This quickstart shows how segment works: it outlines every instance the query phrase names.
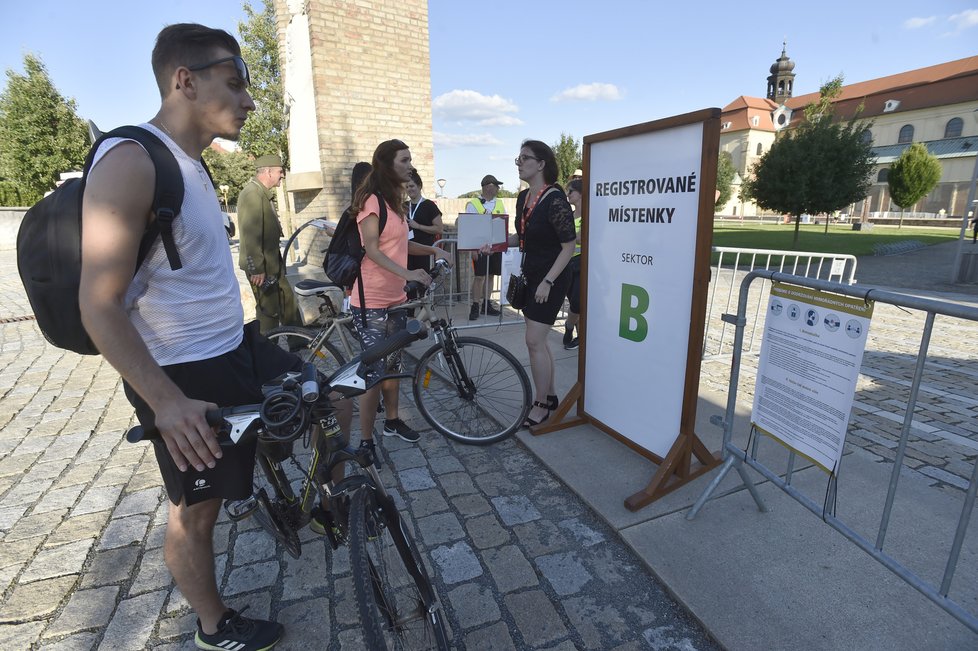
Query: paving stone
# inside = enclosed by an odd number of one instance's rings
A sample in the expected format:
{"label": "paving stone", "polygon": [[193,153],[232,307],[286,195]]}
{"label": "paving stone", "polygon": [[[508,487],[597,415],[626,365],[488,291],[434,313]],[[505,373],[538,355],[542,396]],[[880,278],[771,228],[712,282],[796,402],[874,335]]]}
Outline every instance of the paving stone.
{"label": "paving stone", "polygon": [[276,551],[276,541],[262,529],[257,529],[240,533],[234,543],[234,566],[238,567],[262,561],[267,561],[275,557]]}
{"label": "paving stone", "polygon": [[129,589],[129,596],[165,589],[169,589],[174,581],[165,563],[162,549],[146,550],[139,562],[138,573]]}
{"label": "paving stone", "polygon": [[473,579],[483,574],[482,566],[478,558],[466,542],[462,541],[449,545],[444,545],[430,550],[430,557],[438,569],[438,573],[443,582],[450,585]]}
{"label": "paving stone", "polygon": [[508,526],[530,522],[542,518],[541,514],[527,497],[520,495],[493,497],[491,501],[502,522]]}
{"label": "paving stone", "polygon": [[508,626],[503,622],[499,622],[488,627],[467,633],[464,638],[465,648],[480,651],[514,651],[518,648],[515,644]]}
{"label": "paving stone", "polygon": [[558,595],[564,596],[577,593],[593,578],[574,552],[539,556],[533,560]]}
{"label": "paving stone", "polygon": [[426,468],[428,464],[426,459],[421,450],[416,447],[412,447],[389,452],[391,463],[396,471],[401,472],[408,469],[417,468]]}
{"label": "paving stone", "polygon": [[603,603],[591,596],[585,595],[580,597],[570,598],[564,601],[564,608],[572,625],[584,642],[585,648],[594,649],[604,649],[622,643],[633,635],[633,627],[624,619],[619,603]]}
{"label": "paving stone", "polygon": [[436,484],[427,468],[411,468],[399,473],[399,477],[405,491],[409,492],[435,488]]}
{"label": "paving stone", "polygon": [[491,512],[491,507],[488,501],[481,495],[476,494],[472,495],[461,495],[453,498],[451,502],[455,509],[464,517],[470,517],[485,514]]}
{"label": "paving stone", "polygon": [[127,517],[112,519],[102,534],[99,544],[99,549],[107,549],[124,546],[140,542],[145,538],[150,522],[150,515],[134,515]]}
{"label": "paving stone", "polygon": [[509,542],[512,537],[510,531],[501,526],[497,518],[491,514],[487,514],[465,520],[465,527],[469,537],[475,547],[479,549],[484,549],[501,545]]}
{"label": "paving stone", "polygon": [[490,472],[475,476],[475,481],[481,491],[488,496],[493,497],[512,494],[516,489],[511,478],[507,477],[503,472]]}
{"label": "paving stone", "polygon": [[448,510],[448,504],[440,491],[435,489],[417,491],[411,494],[411,510],[414,515],[419,518],[439,512]]}
{"label": "paving stone", "polygon": [[500,619],[500,611],[492,590],[474,583],[467,583],[448,591],[447,599],[455,613],[455,620],[461,623],[463,627],[467,629],[481,626]]}
{"label": "paving stone", "polygon": [[[41,651],[90,651],[95,648],[98,635],[92,632],[80,632],[62,639],[54,641],[42,641],[37,648]],[[0,632],[0,637],[2,637],[2,632]]]}
{"label": "paving stone", "polygon": [[22,582],[15,585],[13,590],[0,610],[0,624],[9,624],[31,619],[39,619],[51,615],[70,592],[77,580],[77,575],[70,575],[28,583]]}
{"label": "paving stone", "polygon": [[226,588],[223,593],[229,595],[234,595],[269,587],[277,580],[279,573],[279,565],[277,561],[267,561],[233,569],[228,579]]}
{"label": "paving stone", "polygon": [[64,520],[45,542],[48,546],[70,542],[89,537],[98,537],[106,525],[110,515],[110,511],[101,511],[79,516],[73,515]]}
{"label": "paving stone", "polygon": [[465,532],[456,515],[450,512],[441,513],[417,519],[418,529],[426,546],[432,547],[444,543],[465,538]]}
{"label": "paving stone", "polygon": [[969,481],[963,478],[957,476],[942,469],[929,466],[922,466],[917,472],[964,490],[968,489]]}
{"label": "paving stone", "polygon": [[38,513],[23,517],[13,525],[3,539],[5,544],[11,542],[38,536],[47,536],[59,526],[67,512],[67,508],[61,510]]}
{"label": "paving stone", "polygon": [[473,483],[471,478],[468,474],[460,472],[449,473],[440,477],[439,481],[446,494],[450,497],[466,494],[476,493],[477,489]]}
{"label": "paving stone", "polygon": [[46,624],[43,622],[29,622],[20,624],[4,624],[0,623],[0,639],[6,649],[32,649],[34,645],[39,638],[41,632]]}
{"label": "paving stone", "polygon": [[318,590],[322,589],[326,581],[327,554],[326,548],[329,544],[320,540],[303,545],[302,554],[299,559],[294,559],[286,553],[284,557],[285,568],[283,574],[282,586],[283,594],[288,600],[309,598],[316,594]]}
{"label": "paving stone", "polygon": [[536,646],[557,640],[566,636],[568,632],[553,604],[544,592],[537,589],[525,592],[506,595],[504,600],[508,611],[515,621],[523,638],[528,645]]}
{"label": "paving stone", "polygon": [[514,526],[513,530],[529,556],[533,557],[565,550],[571,546],[570,538],[567,532],[548,520],[539,520]]}
{"label": "paving stone", "polygon": [[130,650],[137,651],[147,648],[147,643],[155,628],[167,595],[167,591],[159,591],[128,599],[120,602],[107,628],[99,648],[100,651]]}
{"label": "paving stone", "polygon": [[466,468],[458,458],[454,456],[440,456],[428,459],[428,464],[432,472],[436,477],[440,477],[446,474],[456,472],[466,472]]}
{"label": "paving stone", "polygon": [[286,633],[281,642],[275,646],[276,650],[287,651],[291,649],[302,651],[313,648],[326,648],[332,637],[332,631],[331,620],[329,616],[329,600],[325,598],[307,599],[283,609],[276,614],[275,620],[284,625]]}
{"label": "paving stone", "polygon": [[[135,547],[125,547],[99,551],[93,557],[90,565],[82,576],[80,587],[85,588],[98,587],[113,584],[117,584],[127,580],[133,575],[140,550]],[[140,567],[145,569],[145,563]]]}
{"label": "paving stone", "polygon": [[[157,632],[158,637],[163,640],[168,640],[181,637],[187,637],[192,640],[189,635],[195,631],[197,618],[196,613],[191,611],[180,615],[163,617],[159,621]],[[190,647],[193,647],[193,642],[190,642]]]}
{"label": "paving stone", "polygon": [[65,608],[44,633],[44,637],[49,638],[74,633],[95,627],[101,628],[107,625],[114,609],[119,590],[115,585],[87,590],[80,590],[72,594]]}
{"label": "paving stone", "polygon": [[586,524],[577,518],[568,518],[557,523],[560,528],[569,532],[574,539],[584,547],[589,547],[606,541],[605,536],[591,528]]}
{"label": "paving stone", "polygon": [[118,485],[113,486],[95,487],[86,491],[72,513],[74,516],[87,514],[112,509],[115,505],[122,490],[122,487]]}
{"label": "paving stone", "polygon": [[20,583],[24,584],[39,580],[79,573],[89,552],[95,541],[89,537],[72,543],[42,548],[28,566],[20,578]]}
{"label": "paving stone", "polygon": [[126,494],[113,513],[113,518],[119,518],[139,514],[153,514],[159,505],[161,496],[160,491],[156,489],[144,489]]}
{"label": "paving stone", "polygon": [[524,588],[538,586],[538,579],[533,567],[518,547],[513,545],[487,550],[484,554],[485,563],[500,593],[509,593]]}
{"label": "paving stone", "polygon": [[84,485],[79,484],[74,486],[70,486],[63,488],[57,488],[47,493],[35,506],[33,510],[34,513],[42,513],[72,508],[76,502],[79,496],[84,489]]}

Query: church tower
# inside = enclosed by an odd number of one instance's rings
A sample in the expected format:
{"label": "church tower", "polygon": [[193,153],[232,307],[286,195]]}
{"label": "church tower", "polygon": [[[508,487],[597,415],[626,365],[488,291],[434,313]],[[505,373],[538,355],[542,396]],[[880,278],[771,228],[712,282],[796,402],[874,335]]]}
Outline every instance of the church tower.
{"label": "church tower", "polygon": [[795,75],[792,71],[796,64],[786,55],[786,42],[783,42],[783,47],[781,55],[770,68],[770,75],[767,79],[767,98],[782,105],[788,99],[792,97],[793,91],[793,83]]}

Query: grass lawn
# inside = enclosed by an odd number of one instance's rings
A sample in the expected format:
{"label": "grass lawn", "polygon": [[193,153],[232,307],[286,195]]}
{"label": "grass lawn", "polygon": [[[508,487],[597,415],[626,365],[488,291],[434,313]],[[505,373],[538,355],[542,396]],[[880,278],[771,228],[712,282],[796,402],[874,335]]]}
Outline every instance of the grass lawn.
{"label": "grass lawn", "polygon": [[720,222],[714,222],[713,246],[850,254],[855,256],[874,255],[873,246],[879,244],[891,244],[914,239],[926,245],[955,241],[959,233],[958,229],[915,227],[906,226],[902,228],[874,226],[870,231],[853,231],[848,224],[830,225],[826,234],[824,224],[800,225],[798,246],[793,246],[794,224],[747,224],[740,226],[728,226]]}

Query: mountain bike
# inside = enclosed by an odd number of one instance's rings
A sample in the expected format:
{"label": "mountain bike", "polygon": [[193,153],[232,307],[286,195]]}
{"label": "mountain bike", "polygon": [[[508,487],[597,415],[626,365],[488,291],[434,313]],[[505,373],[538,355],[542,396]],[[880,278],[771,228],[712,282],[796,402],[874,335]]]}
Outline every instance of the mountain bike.
{"label": "mountain bike", "polygon": [[[437,289],[447,278],[451,268],[444,260],[437,260],[429,273],[433,282],[427,287],[415,281],[406,284],[407,302],[391,310],[414,310],[417,318],[429,328],[435,343],[418,358],[413,372],[409,376],[415,401],[423,418],[438,432],[460,443],[486,445],[508,438],[521,427],[531,406],[531,383],[523,367],[510,352],[495,342],[479,337],[459,336],[446,310],[446,318],[436,318],[435,296]],[[278,328],[268,332],[268,337],[293,350],[322,369],[333,369],[345,360],[330,339],[337,330],[352,321],[352,315],[337,315],[318,329]],[[325,305],[320,308],[321,313],[336,312],[328,295],[335,284],[304,280],[309,292],[316,292]]]}
{"label": "mountain bike", "polygon": [[[412,320],[406,329],[364,351],[358,358],[340,367],[322,386],[315,365],[305,361],[301,373],[290,372],[263,387],[263,403],[230,407],[207,412],[207,421],[215,426],[221,446],[231,446],[258,438],[254,493],[248,499],[225,502],[224,507],[232,521],[252,517],[296,559],[301,555],[300,530],[315,523],[335,551],[341,545],[349,545],[354,588],[365,644],[370,650],[405,649],[449,649],[449,635],[445,615],[419,551],[377,469],[375,454],[369,447],[352,448],[342,435],[329,396],[336,393],[348,399],[361,394],[388,377],[371,369],[372,363],[428,334],[420,323]],[[135,426],[126,434],[130,443],[159,435]],[[301,439],[304,462],[293,448]],[[290,461],[293,478],[285,468]]]}

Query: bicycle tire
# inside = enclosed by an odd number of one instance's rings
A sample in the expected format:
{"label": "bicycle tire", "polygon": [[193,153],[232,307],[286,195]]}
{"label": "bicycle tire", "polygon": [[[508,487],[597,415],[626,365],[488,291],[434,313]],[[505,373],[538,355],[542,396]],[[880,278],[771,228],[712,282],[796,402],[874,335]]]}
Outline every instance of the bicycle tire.
{"label": "bicycle tire", "polygon": [[445,616],[417,548],[391,498],[381,499],[373,488],[365,486],[358,489],[352,497],[350,513],[350,555],[355,594],[366,648],[376,651],[390,651],[402,649],[431,649],[446,650],[450,649]]}
{"label": "bicycle tire", "polygon": [[424,353],[419,359],[413,380],[413,393],[420,412],[426,421],[440,433],[457,442],[476,445],[488,445],[509,437],[521,427],[529,411],[532,393],[530,381],[524,369],[513,355],[495,342],[473,337],[456,337],[457,351],[457,362],[471,381],[472,395],[467,397],[465,387],[455,378],[446,355],[450,342],[437,344]]}
{"label": "bicycle tire", "polygon": [[320,346],[313,350],[309,347],[319,333],[318,329],[293,326],[280,326],[269,331],[265,336],[282,348],[296,353],[305,361],[312,361],[320,372],[328,378],[341,366],[347,361],[342,353],[328,340],[323,341]]}

